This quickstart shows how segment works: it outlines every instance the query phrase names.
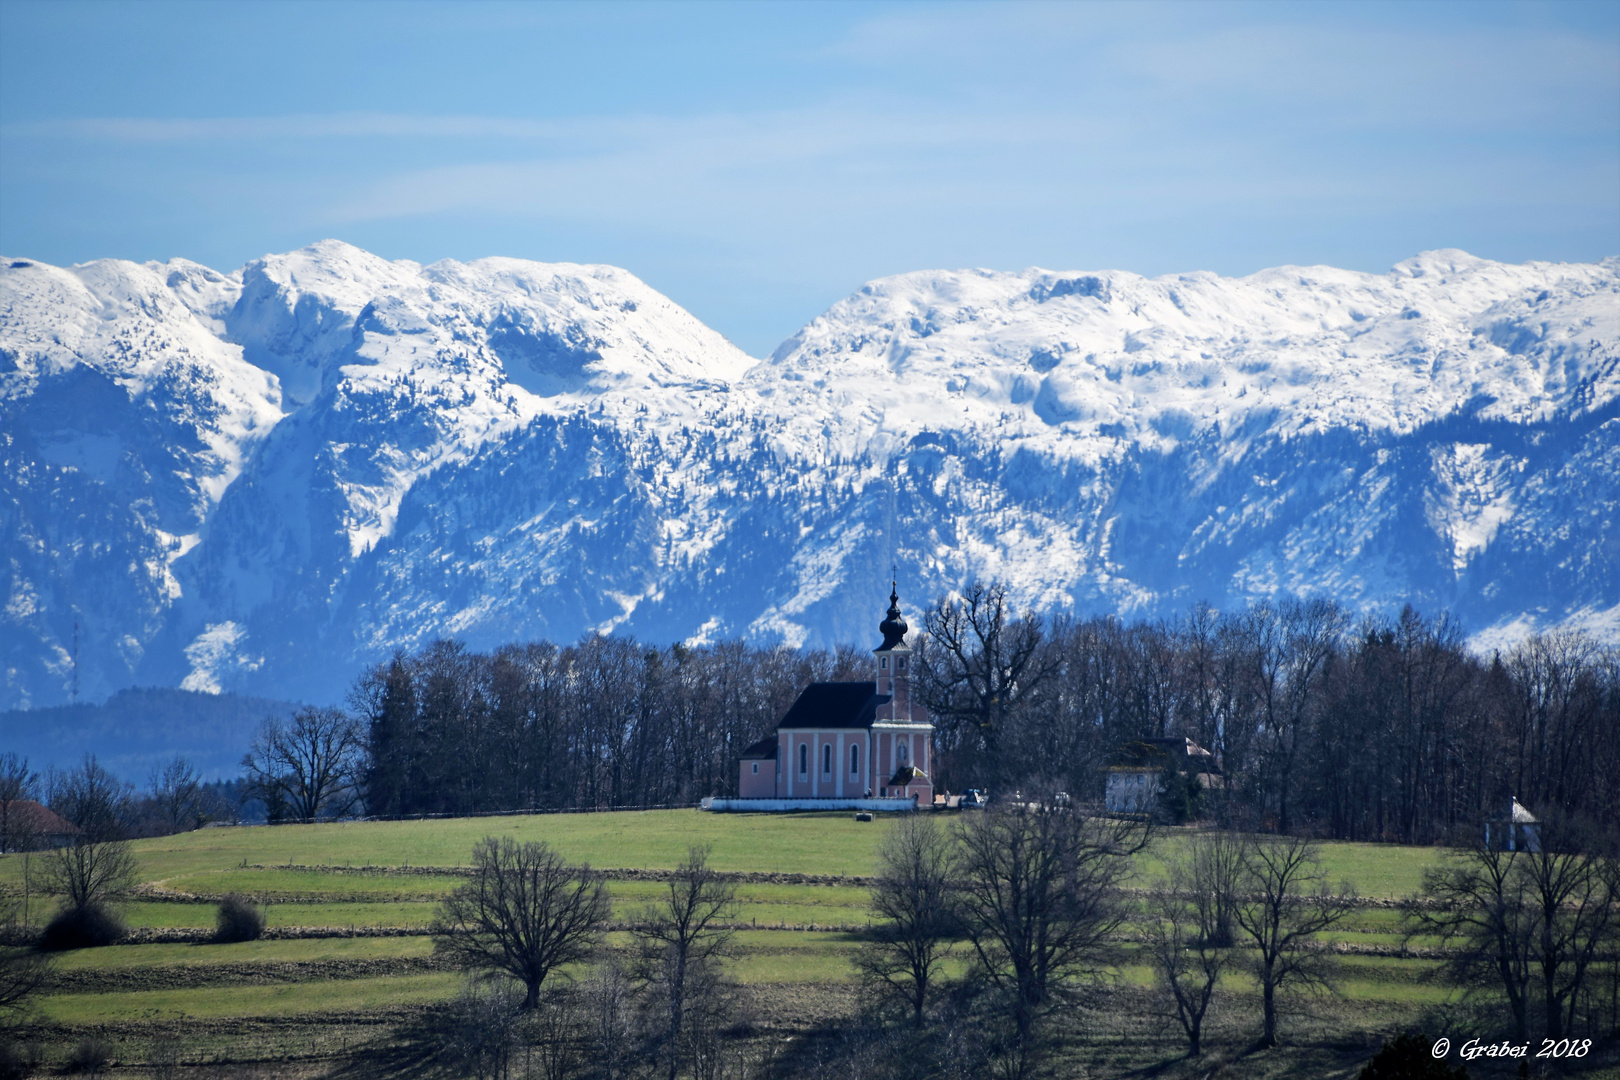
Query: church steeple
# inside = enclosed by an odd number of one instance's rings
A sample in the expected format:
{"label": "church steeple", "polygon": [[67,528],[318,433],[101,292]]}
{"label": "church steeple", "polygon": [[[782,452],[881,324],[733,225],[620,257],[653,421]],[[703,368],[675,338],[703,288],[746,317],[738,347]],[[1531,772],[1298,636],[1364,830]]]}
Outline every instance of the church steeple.
{"label": "church steeple", "polygon": [[900,609],[896,580],[891,581],[890,605],[879,628],[884,640],[874,652],[877,658],[877,692],[889,696],[891,700],[879,709],[880,718],[892,720],[909,720],[911,715],[909,688],[909,661],[912,650],[903,643],[909,627]]}
{"label": "church steeple", "polygon": [[909,627],[900,610],[898,602],[897,581],[893,581],[889,607],[886,613],[886,617],[879,627],[880,632],[883,636],[883,642],[877,651],[890,650],[902,644]]}

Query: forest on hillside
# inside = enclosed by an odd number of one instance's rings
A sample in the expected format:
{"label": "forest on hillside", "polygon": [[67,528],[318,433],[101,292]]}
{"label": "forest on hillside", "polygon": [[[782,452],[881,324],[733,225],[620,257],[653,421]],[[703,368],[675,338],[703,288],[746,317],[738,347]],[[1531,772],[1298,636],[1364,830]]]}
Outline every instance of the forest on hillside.
{"label": "forest on hillside", "polygon": [[[937,723],[936,788],[1065,791],[1083,799],[1100,799],[1106,768],[1135,740],[1184,734],[1217,755],[1225,789],[1206,795],[1198,812],[1273,830],[1347,839],[1437,843],[1502,812],[1511,796],[1534,809],[1620,820],[1620,654],[1575,631],[1533,636],[1505,655],[1474,656],[1449,618],[1406,610],[1394,619],[1358,621],[1329,600],[1261,604],[1228,614],[1200,605],[1174,621],[1051,618],[1013,611],[1004,589],[987,584],[930,605],[913,631],[919,696]],[[739,751],[772,729],[802,687],[811,681],[871,678],[871,660],[864,650],[805,651],[740,644],[657,647],[628,638],[593,636],[571,645],[537,642],[480,654],[446,640],[378,665],[356,680],[349,701],[360,748],[356,778],[367,812],[376,815],[689,804],[706,795],[735,793]]]}
{"label": "forest on hillside", "polygon": [[[987,584],[932,603],[913,623],[914,692],[936,722],[935,788],[1101,800],[1107,767],[1129,761],[1143,740],[1184,735],[1213,753],[1222,775],[1216,785],[1173,805],[1178,814],[1264,831],[1353,840],[1441,843],[1472,837],[1516,798],[1535,813],[1620,821],[1620,651],[1573,631],[1532,636],[1504,654],[1471,654],[1452,620],[1407,609],[1391,620],[1356,620],[1331,601],[1283,602],[1223,614],[1201,604],[1175,620],[1076,619],[1015,612],[1001,587]],[[7,754],[0,799],[40,797],[73,822],[88,789],[99,814],[133,836],[223,819],[287,821],[363,814],[376,817],[690,805],[707,795],[736,794],[739,752],[773,728],[804,686],[813,681],[871,679],[872,659],[865,649],[801,650],[722,643],[656,646],[629,637],[593,635],[567,646],[541,640],[480,653],[444,639],[359,672],[344,707],[267,714],[242,763],[240,781],[203,785],[194,763],[177,758],[151,770],[150,789],[141,791],[91,756],[78,769],[35,775],[20,754]]]}

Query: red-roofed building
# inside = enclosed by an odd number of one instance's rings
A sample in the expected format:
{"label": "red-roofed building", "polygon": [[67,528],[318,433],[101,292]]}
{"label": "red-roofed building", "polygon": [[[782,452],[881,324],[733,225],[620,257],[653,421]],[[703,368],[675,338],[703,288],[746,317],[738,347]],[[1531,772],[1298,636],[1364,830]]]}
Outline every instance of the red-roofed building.
{"label": "red-roofed building", "polygon": [[0,800],[0,852],[24,851],[66,846],[75,842],[80,833],[79,828],[34,800]]}

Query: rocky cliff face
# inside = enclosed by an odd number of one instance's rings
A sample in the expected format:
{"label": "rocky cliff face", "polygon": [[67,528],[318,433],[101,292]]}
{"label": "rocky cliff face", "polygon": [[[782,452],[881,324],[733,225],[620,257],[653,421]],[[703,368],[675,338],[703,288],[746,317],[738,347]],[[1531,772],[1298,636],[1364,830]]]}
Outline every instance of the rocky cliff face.
{"label": "rocky cliff face", "polygon": [[480,645],[608,630],[665,640],[738,636],[800,644],[866,640],[893,561],[916,602],[976,578],[1002,578],[1031,606],[1150,615],[1284,594],[1330,594],[1356,610],[1448,606],[1485,639],[1573,620],[1620,639],[1620,559],[1614,526],[1620,481],[1620,263],[1505,266],[1449,251],[1424,254],[1383,275],[1285,267],[1252,276],[927,272],[871,282],[758,362],[621,269],[492,259],[418,267],[328,241],[224,275],[193,264],[94,263],[64,270],[17,258],[0,261],[0,618],[1,706],[50,704],[100,696],[135,683],[332,700],[363,664],[441,635]]}

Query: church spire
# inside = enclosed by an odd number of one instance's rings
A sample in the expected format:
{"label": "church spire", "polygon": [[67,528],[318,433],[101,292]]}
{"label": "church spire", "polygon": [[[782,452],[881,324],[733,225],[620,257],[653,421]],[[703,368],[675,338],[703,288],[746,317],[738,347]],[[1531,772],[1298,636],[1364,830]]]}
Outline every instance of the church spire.
{"label": "church spire", "polygon": [[899,607],[897,579],[891,578],[890,605],[879,627],[884,642],[874,651],[877,658],[877,693],[887,695],[889,700],[879,707],[878,718],[889,721],[910,721],[911,713],[908,666],[911,652],[904,639],[910,629]]}
{"label": "church spire", "polygon": [[902,645],[909,627],[899,607],[897,589],[897,581],[892,581],[891,602],[885,618],[878,628],[883,636],[883,642],[876,651],[880,652],[890,650]]}

